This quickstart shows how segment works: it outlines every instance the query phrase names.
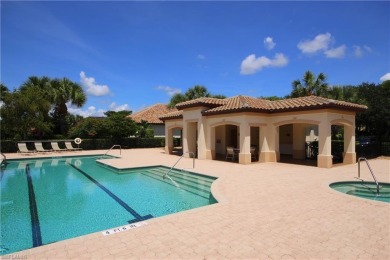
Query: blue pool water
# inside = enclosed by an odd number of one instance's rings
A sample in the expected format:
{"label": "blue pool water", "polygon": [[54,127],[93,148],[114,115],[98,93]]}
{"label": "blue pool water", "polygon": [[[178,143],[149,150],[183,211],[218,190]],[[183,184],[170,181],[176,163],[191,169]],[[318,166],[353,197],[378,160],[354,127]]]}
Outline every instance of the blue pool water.
{"label": "blue pool water", "polygon": [[[174,169],[169,175],[171,179],[161,177],[170,169],[162,166],[123,170],[118,172],[105,168],[95,161],[102,156],[89,156],[85,157],[73,157],[27,160],[9,160],[5,168],[1,169],[1,228],[0,255],[19,251],[90,233],[104,230],[186,210],[216,203],[210,192],[210,187],[215,178],[191,173]],[[172,180],[179,186],[175,186]]]}
{"label": "blue pool water", "polygon": [[379,194],[377,191],[377,185],[373,182],[351,181],[347,182],[338,182],[330,184],[330,187],[340,192],[350,195],[362,198],[379,201],[390,203],[390,183],[379,183]]}

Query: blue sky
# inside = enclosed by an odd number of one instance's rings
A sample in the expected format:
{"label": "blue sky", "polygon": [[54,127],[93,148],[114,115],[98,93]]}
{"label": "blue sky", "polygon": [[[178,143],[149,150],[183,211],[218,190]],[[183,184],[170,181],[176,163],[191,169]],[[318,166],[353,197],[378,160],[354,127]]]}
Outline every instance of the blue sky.
{"label": "blue sky", "polygon": [[66,77],[82,85],[87,94],[88,102],[81,108],[68,107],[70,112],[86,116],[98,116],[109,110],[130,110],[134,112],[156,103],[168,103],[172,94],[185,91],[195,85],[203,85],[213,94],[221,94],[229,97],[241,94],[255,97],[266,96],[285,96],[291,92],[291,81],[301,79],[305,71],[310,70],[316,74],[322,72],[326,74],[330,85],[357,85],[364,82],[377,83],[390,78],[390,2],[320,2],[272,2],[264,1],[234,2],[209,1],[197,2],[81,1],[40,1],[1,1],[1,82],[11,89],[17,88],[30,76]]}

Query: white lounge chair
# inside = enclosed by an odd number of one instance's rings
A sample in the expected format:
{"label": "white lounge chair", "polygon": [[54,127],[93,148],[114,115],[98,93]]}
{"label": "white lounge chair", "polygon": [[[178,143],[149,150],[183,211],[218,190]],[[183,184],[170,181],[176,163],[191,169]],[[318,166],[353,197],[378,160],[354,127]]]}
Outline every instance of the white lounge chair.
{"label": "white lounge chair", "polygon": [[47,149],[43,148],[42,142],[35,142],[34,145],[35,143],[35,147],[38,152],[51,152],[54,150],[50,149]]}
{"label": "white lounge chair", "polygon": [[71,142],[65,142],[65,145],[68,151],[79,151],[83,149],[81,148],[77,148],[73,147]]}
{"label": "white lounge chair", "polygon": [[66,149],[60,148],[57,142],[51,142],[51,145],[53,149],[55,152],[60,152],[68,150]]}
{"label": "white lounge chair", "polygon": [[18,153],[22,153],[27,154],[35,153],[38,151],[34,150],[29,150],[26,145],[26,143],[17,143],[18,147]]}

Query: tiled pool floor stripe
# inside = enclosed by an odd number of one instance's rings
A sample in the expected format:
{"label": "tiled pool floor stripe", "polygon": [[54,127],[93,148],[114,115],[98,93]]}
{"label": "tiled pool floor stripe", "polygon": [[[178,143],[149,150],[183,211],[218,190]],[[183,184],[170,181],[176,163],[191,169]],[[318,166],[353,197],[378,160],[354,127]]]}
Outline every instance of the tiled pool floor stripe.
{"label": "tiled pool floor stripe", "polygon": [[100,188],[105,192],[113,199],[125,209],[132,215],[134,216],[136,220],[135,222],[136,222],[152,218],[154,217],[151,215],[142,216],[140,215],[126,203],[117,196],[103,185],[96,180],[85,172],[71,163],[69,163],[69,165],[76,169],[76,170],[82,174]]}
{"label": "tiled pool floor stripe", "polygon": [[37,206],[36,203],[34,190],[32,180],[30,173],[30,169],[29,164],[26,164],[26,171],[28,187],[29,201],[30,212],[31,218],[32,233],[33,247],[41,246],[42,245],[42,241],[40,225],[38,214]]}

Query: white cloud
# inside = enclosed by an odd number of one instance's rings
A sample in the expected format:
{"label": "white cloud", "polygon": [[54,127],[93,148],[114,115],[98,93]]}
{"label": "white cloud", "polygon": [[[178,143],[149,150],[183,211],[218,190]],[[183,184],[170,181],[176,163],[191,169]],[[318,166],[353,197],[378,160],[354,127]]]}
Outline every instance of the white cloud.
{"label": "white cloud", "polygon": [[265,37],[263,43],[264,41],[264,45],[268,50],[272,50],[275,46],[276,45],[273,40],[273,38],[269,37]]}
{"label": "white cloud", "polygon": [[363,57],[365,53],[371,53],[372,51],[372,49],[368,46],[364,45],[363,47],[359,46],[355,46],[357,45],[353,46],[354,52],[354,56],[358,58],[359,58]]}
{"label": "white cloud", "polygon": [[100,109],[96,109],[96,107],[92,106],[91,106],[86,109],[87,110],[81,110],[83,109],[79,108],[68,107],[68,112],[72,114],[79,115],[85,117],[92,117],[90,116],[97,117],[101,117],[105,116],[104,113],[107,110]]}
{"label": "white cloud", "polygon": [[131,110],[131,109],[128,104],[118,105],[114,102],[112,102],[108,107],[108,109],[101,109],[103,108],[98,109],[94,106],[90,106],[86,109],[83,110],[83,109],[72,106],[70,103],[67,103],[68,111],[69,113],[82,116],[85,117],[104,117],[105,115],[104,113],[108,111],[117,111],[115,112],[126,110]]}
{"label": "white cloud", "polygon": [[109,110],[112,111],[117,111],[115,112],[126,110],[130,110],[130,106],[129,108],[128,104],[119,105],[119,106],[115,104],[117,103],[113,102],[109,105]]}
{"label": "white cloud", "polygon": [[305,40],[298,43],[297,47],[304,53],[314,53],[320,51],[327,50],[332,40],[332,37],[330,33],[326,33],[324,34],[320,34],[316,36],[313,40]]}
{"label": "white cloud", "polygon": [[197,59],[202,60],[206,59],[206,56],[202,54],[198,54],[197,57]]}
{"label": "white cloud", "polygon": [[164,86],[159,86],[155,89],[160,90],[161,90],[165,92],[170,96],[172,96],[178,93],[179,93],[183,92],[179,89],[173,88],[174,87]]}
{"label": "white cloud", "polygon": [[353,46],[354,52],[355,57],[360,58],[363,56],[363,51],[361,47],[359,46]]}
{"label": "white cloud", "polygon": [[381,82],[385,81],[390,80],[390,72],[388,73],[387,73],[380,78],[380,81],[383,81]]}
{"label": "white cloud", "polygon": [[281,53],[277,53],[273,59],[268,58],[264,56],[263,56],[256,58],[255,54],[252,54],[248,56],[242,61],[241,66],[241,71],[240,73],[244,75],[253,74],[261,70],[266,67],[282,67],[288,64],[288,59]]}
{"label": "white cloud", "polygon": [[86,88],[86,92],[91,95],[96,96],[102,96],[106,95],[110,93],[109,87],[106,85],[98,85],[93,77],[87,77],[84,71],[81,71],[80,74],[80,80],[82,85]]}
{"label": "white cloud", "polygon": [[324,53],[327,58],[340,58],[344,57],[344,56],[346,49],[346,45],[342,45],[338,47],[326,50]]}

